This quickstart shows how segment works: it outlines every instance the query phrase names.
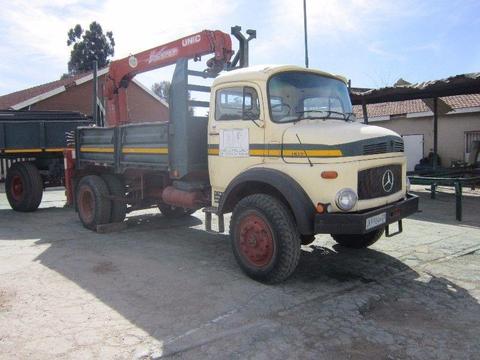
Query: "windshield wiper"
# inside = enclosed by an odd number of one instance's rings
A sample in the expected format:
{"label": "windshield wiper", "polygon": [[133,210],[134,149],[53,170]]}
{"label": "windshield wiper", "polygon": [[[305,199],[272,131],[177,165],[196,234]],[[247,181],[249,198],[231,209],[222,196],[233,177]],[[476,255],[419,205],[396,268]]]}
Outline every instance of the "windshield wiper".
{"label": "windshield wiper", "polygon": [[292,121],[295,123],[303,119],[325,119],[328,117],[328,113],[326,116],[310,116],[306,117],[302,116],[306,113],[311,112],[326,112],[322,110],[306,110],[304,111],[298,111],[295,113],[299,114],[297,118],[294,120]]}
{"label": "windshield wiper", "polygon": [[[344,114],[347,115],[346,120],[349,121],[354,121],[355,119],[355,114],[353,112],[349,112]],[[353,119],[350,118],[353,116]]]}
{"label": "windshield wiper", "polygon": [[[300,114],[299,115],[295,121],[296,122],[303,119],[326,119],[330,117],[330,115],[334,114],[338,114],[342,116],[344,121],[345,119],[347,122],[351,113],[344,113],[336,111],[330,110],[305,110],[303,111],[297,111],[296,113]],[[303,115],[308,112],[319,112],[326,113],[326,115],[325,116],[303,117]]]}

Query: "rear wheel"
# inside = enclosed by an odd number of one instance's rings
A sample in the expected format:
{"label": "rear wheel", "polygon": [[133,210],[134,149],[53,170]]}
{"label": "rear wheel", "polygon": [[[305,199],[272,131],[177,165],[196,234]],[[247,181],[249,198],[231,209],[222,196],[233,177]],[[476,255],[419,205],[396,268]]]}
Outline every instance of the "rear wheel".
{"label": "rear wheel", "polygon": [[166,204],[161,204],[157,205],[160,211],[165,217],[173,219],[191,215],[197,210],[194,209],[188,209],[181,207],[177,207],[170,205]]}
{"label": "rear wheel", "polygon": [[111,202],[108,198],[109,192],[106,182],[101,177],[94,175],[89,175],[81,179],[77,187],[76,195],[79,217],[85,227],[92,230],[96,230],[97,225],[109,223],[111,214]]}
{"label": "rear wheel", "polygon": [[295,269],[299,261],[301,240],[293,218],[286,206],[274,197],[263,194],[256,194],[243,198],[234,209],[230,224],[230,235],[234,254],[239,265],[246,274],[255,280],[267,283],[277,283],[287,279]]}
{"label": "rear wheel", "polygon": [[114,223],[121,222],[125,219],[127,210],[126,204],[124,200],[125,198],[125,186],[122,181],[119,177],[112,174],[103,174],[101,177],[107,185],[110,195],[114,196],[118,200],[111,200],[111,212],[109,220],[110,223]]}
{"label": "rear wheel", "polygon": [[331,234],[332,238],[340,245],[348,248],[355,248],[357,249],[366,248],[372,245],[381,238],[384,232],[384,228],[383,228],[364,234]]}
{"label": "rear wheel", "polygon": [[9,168],[6,179],[6,194],[10,205],[15,211],[28,212],[35,211],[38,207],[41,201],[43,194],[43,181],[39,172],[35,165],[29,162],[16,162]]}

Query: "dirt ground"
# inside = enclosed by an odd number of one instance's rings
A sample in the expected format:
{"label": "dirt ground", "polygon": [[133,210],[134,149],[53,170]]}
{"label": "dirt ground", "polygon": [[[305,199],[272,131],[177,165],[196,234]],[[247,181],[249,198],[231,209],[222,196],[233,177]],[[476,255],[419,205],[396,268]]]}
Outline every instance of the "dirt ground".
{"label": "dirt ground", "polygon": [[63,190],[46,191],[41,207],[36,213],[23,214],[10,211],[3,189],[0,194],[0,359],[149,359],[153,358],[274,359],[480,359],[480,191],[465,191],[464,220],[461,224],[454,219],[454,195],[441,188],[436,200],[431,200],[424,187],[418,186],[413,189],[420,195],[422,211],[404,222],[404,233],[391,238],[383,238],[369,250],[347,250],[337,245],[327,236],[317,236],[315,243],[304,247],[298,269],[290,279],[281,285],[268,286],[257,283],[244,276],[236,265],[227,234],[217,235],[203,232],[202,213],[174,222],[164,219],[156,209],[129,215],[127,229],[117,233],[97,234],[83,228],[73,210],[64,207]]}

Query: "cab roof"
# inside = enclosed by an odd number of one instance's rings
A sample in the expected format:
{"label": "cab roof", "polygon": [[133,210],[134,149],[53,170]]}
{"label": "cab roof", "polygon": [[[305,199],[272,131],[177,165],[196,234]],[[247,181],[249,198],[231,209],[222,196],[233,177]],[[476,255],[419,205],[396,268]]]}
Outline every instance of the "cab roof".
{"label": "cab roof", "polygon": [[276,73],[288,71],[296,71],[309,72],[332,78],[339,80],[347,84],[347,80],[345,77],[314,69],[293,65],[257,65],[254,66],[238,69],[222,73],[213,81],[213,87],[224,83],[228,83],[238,81],[267,81],[270,76]]}

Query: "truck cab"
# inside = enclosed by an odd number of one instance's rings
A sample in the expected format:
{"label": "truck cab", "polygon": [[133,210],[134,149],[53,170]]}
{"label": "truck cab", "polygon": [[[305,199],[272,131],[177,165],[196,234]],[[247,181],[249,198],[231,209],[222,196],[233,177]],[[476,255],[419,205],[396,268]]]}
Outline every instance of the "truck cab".
{"label": "truck cab", "polygon": [[[319,71],[293,66],[261,66],[229,72],[215,79],[212,89],[208,128],[209,172],[214,206],[219,206],[219,200],[234,179],[245,172],[255,169],[282,173],[299,183],[314,206],[321,204],[328,213],[357,212],[393,203],[405,197],[407,184],[406,161],[403,151],[403,140],[398,134],[385,128],[358,123],[354,116],[345,78]],[[382,180],[390,180],[383,187]]]}
{"label": "truck cab", "polygon": [[[233,212],[230,236],[248,239],[261,239],[264,233],[272,233],[265,221],[259,216],[243,221],[235,216],[236,208],[241,200],[259,193],[273,197],[286,206],[293,216],[302,244],[313,242],[315,233],[329,233],[340,244],[351,247],[366,247],[378,240],[390,223],[397,222],[402,231],[401,219],[417,210],[419,200],[407,194],[406,159],[404,155],[402,138],[391,130],[358,122],[354,116],[345,78],[321,71],[293,66],[258,66],[229,72],[216,78],[212,88],[208,126],[208,160],[213,206],[220,213]],[[256,245],[237,246],[237,259],[247,267],[269,252],[255,252]],[[236,226],[240,227],[236,236]]]}

